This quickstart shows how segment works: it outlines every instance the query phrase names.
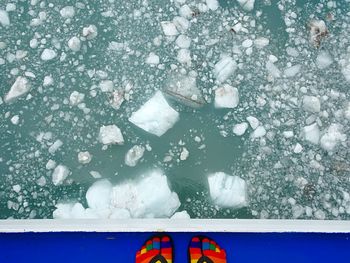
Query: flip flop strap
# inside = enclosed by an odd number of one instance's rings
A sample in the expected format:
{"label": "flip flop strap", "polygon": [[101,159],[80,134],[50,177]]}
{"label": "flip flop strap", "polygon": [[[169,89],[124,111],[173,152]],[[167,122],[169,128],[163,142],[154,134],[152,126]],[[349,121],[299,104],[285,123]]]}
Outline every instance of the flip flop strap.
{"label": "flip flop strap", "polygon": [[155,263],[159,261],[159,262],[164,263],[168,263],[166,259],[161,255],[158,255],[154,257],[150,262],[151,263]]}
{"label": "flip flop strap", "polygon": [[198,261],[197,263],[204,263],[202,262],[209,263],[213,263],[213,261],[209,258],[205,256],[202,256]]}

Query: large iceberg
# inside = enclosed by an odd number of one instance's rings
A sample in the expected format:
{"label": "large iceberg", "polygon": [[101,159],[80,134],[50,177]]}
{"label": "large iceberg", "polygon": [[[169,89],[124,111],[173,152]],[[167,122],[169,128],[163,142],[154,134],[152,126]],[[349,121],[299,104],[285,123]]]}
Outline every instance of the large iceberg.
{"label": "large iceberg", "polygon": [[177,194],[171,191],[167,181],[167,177],[159,170],[154,170],[143,176],[141,180],[125,182],[114,186],[106,179],[100,180],[95,183],[87,190],[86,197],[88,208],[84,208],[81,203],[59,203],[53,213],[53,217],[57,219],[66,218],[154,218],[171,218],[180,206],[180,202]]}
{"label": "large iceberg", "polygon": [[133,113],[129,119],[130,122],[142,129],[150,133],[158,136],[162,136],[166,131],[173,127],[179,118],[179,113],[172,108],[168,103],[161,92],[157,91],[155,95],[143,105],[142,105],[140,109]]}
{"label": "large iceberg", "polygon": [[213,202],[215,204],[222,207],[241,208],[247,206],[248,204],[247,186],[245,180],[244,180],[237,176],[231,176],[225,173],[221,172],[217,172],[208,176],[210,195]]}

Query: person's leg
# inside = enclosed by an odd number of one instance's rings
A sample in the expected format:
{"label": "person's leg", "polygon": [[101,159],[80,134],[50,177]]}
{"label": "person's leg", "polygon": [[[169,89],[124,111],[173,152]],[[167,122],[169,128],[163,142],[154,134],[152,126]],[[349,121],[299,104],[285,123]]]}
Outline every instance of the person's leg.
{"label": "person's leg", "polygon": [[197,237],[193,237],[190,243],[188,252],[189,254],[189,259],[190,263],[226,263],[226,253],[224,249],[220,248],[220,246],[214,241],[206,237],[202,237],[196,236]]}
{"label": "person's leg", "polygon": [[148,240],[146,242],[138,252],[137,250],[136,257],[136,263],[173,263],[173,245],[171,240],[169,236],[158,236],[151,238]]}

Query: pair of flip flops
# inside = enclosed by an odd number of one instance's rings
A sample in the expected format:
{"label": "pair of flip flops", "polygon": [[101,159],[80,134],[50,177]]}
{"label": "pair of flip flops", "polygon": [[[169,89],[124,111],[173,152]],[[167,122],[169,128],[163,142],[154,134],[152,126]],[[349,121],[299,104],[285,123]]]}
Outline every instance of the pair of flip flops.
{"label": "pair of flip flops", "polygon": [[[155,236],[149,239],[136,254],[136,263],[174,263],[173,243],[170,237],[166,235],[160,236]],[[201,236],[196,236],[191,239],[188,250],[189,263],[226,263],[226,254],[225,250],[221,248],[217,243],[209,238]]]}

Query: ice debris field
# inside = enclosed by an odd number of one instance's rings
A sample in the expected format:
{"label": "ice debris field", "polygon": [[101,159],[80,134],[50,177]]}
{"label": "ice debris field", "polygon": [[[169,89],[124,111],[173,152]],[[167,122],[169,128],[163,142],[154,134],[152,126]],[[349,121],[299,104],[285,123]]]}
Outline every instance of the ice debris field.
{"label": "ice debris field", "polygon": [[112,0],[80,1],[2,0],[0,6],[0,218],[221,218],[350,219],[350,1],[255,0],[153,0],[131,1]]}

